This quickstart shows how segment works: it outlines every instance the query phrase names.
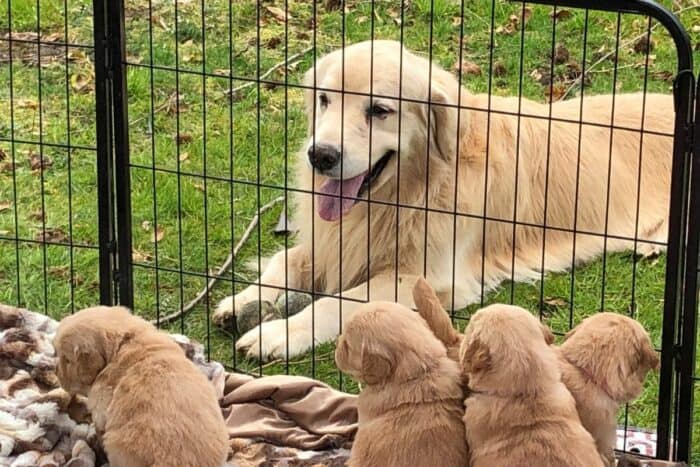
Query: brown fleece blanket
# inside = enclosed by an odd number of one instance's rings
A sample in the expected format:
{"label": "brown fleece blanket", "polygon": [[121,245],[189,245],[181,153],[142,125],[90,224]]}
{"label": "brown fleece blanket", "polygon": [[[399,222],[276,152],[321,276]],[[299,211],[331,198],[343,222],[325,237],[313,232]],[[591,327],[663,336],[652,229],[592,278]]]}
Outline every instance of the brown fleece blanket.
{"label": "brown fleece blanket", "polygon": [[[356,397],[338,392],[315,380],[294,376],[274,376],[259,378],[225,372],[222,364],[206,361],[203,346],[181,335],[172,335],[188,356],[207,376],[218,392],[221,406],[229,428],[231,451],[228,464],[232,466],[340,466],[345,464],[356,428],[357,416]],[[105,465],[106,460],[97,440],[83,399],[71,398],[57,386],[54,352],[51,342],[58,324],[46,316],[23,309],[0,305],[0,466],[23,467],[37,466],[46,467],[92,467]]]}

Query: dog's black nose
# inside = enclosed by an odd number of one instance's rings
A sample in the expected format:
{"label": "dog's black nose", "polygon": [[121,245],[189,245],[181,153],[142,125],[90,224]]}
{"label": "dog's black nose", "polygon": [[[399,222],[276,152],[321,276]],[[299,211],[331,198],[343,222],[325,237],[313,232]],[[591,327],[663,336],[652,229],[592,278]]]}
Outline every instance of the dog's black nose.
{"label": "dog's black nose", "polygon": [[322,172],[332,169],[339,163],[341,155],[339,151],[333,146],[325,144],[317,144],[310,147],[307,153],[310,162],[313,167],[319,171]]}

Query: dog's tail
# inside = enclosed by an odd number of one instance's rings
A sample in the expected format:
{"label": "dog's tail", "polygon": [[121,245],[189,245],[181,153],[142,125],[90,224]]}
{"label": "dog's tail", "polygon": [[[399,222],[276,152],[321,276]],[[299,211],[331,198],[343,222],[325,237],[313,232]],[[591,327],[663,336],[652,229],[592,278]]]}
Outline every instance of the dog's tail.
{"label": "dog's tail", "polygon": [[448,348],[460,344],[461,337],[452,326],[449,316],[442,306],[437,296],[432,288],[424,278],[420,277],[415,284],[412,292],[414,302],[420,315],[427,323],[434,335]]}

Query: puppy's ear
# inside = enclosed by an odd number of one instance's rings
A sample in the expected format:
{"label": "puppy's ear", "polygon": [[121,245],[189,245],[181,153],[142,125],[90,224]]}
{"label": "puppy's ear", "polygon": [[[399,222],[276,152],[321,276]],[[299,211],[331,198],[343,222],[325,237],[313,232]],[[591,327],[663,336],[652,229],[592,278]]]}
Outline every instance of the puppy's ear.
{"label": "puppy's ear", "polygon": [[549,327],[545,324],[544,323],[540,323],[540,324],[545,341],[547,345],[551,345],[555,342],[555,337],[553,333]]}
{"label": "puppy's ear", "polygon": [[658,354],[653,348],[649,342],[643,342],[642,345],[640,359],[640,366],[656,371],[658,371],[660,367],[660,359]]}
{"label": "puppy's ear", "polygon": [[454,329],[447,313],[443,308],[436,294],[424,278],[419,277],[412,291],[414,302],[420,315],[427,323],[434,335],[444,344],[449,347],[457,343],[460,338],[458,334]]}
{"label": "puppy's ear", "polygon": [[431,153],[436,153],[441,160],[448,161],[455,160],[459,137],[457,125],[457,102],[452,102],[444,86],[439,83],[436,75],[434,75],[434,81],[431,85],[430,92],[430,127]]}
{"label": "puppy's ear", "polygon": [[468,343],[464,341],[460,349],[460,362],[464,371],[464,372],[473,374],[488,370],[491,366],[491,356],[488,347],[477,337],[476,337]]}
{"label": "puppy's ear", "polygon": [[362,377],[367,384],[377,384],[387,379],[393,373],[395,366],[395,359],[384,349],[372,347],[363,342],[361,351],[362,373]]}

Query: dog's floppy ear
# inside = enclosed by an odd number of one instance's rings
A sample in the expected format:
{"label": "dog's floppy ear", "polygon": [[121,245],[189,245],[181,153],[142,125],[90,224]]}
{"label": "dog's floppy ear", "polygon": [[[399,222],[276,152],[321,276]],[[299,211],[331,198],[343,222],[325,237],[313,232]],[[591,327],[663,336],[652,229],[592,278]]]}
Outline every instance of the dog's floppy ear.
{"label": "dog's floppy ear", "polygon": [[487,370],[491,367],[491,356],[488,348],[477,336],[469,342],[465,340],[460,348],[460,362],[464,371],[464,372],[472,374],[481,372]]}
{"label": "dog's floppy ear", "polygon": [[457,148],[459,137],[457,125],[457,102],[452,102],[449,96],[445,85],[440,82],[445,80],[436,72],[434,72],[432,78],[429,97],[430,101],[429,107],[430,111],[430,137],[432,149],[431,153],[436,152],[439,157],[445,161],[453,160],[456,156]]}
{"label": "dog's floppy ear", "polygon": [[660,359],[658,354],[653,348],[649,342],[644,342],[641,344],[640,355],[640,366],[657,371],[659,370],[660,364]]}
{"label": "dog's floppy ear", "polygon": [[454,329],[446,311],[442,307],[440,302],[434,291],[423,277],[419,277],[414,286],[412,291],[413,299],[419,314],[424,319],[435,336],[444,344],[449,347],[457,343],[460,338],[458,334]]}
{"label": "dog's floppy ear", "polygon": [[395,368],[395,364],[394,359],[385,349],[369,345],[363,340],[361,352],[362,372],[362,379],[368,384],[377,384],[387,379],[393,372]]}
{"label": "dog's floppy ear", "polygon": [[549,326],[543,323],[540,323],[540,324],[545,341],[547,345],[551,345],[555,342],[555,337]]}

